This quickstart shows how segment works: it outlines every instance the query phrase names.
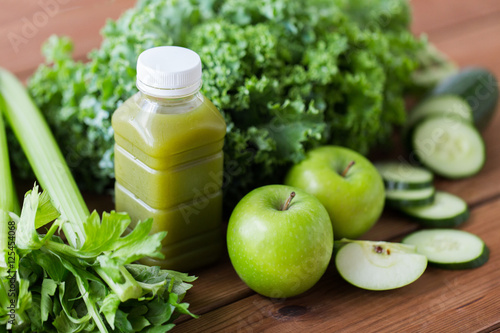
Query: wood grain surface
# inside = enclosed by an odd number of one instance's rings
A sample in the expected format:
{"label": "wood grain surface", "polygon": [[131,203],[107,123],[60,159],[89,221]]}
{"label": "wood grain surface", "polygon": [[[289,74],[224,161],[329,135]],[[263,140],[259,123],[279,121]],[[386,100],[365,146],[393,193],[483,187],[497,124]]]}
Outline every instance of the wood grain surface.
{"label": "wood grain surface", "polygon": [[[175,332],[500,332],[500,136],[500,113],[497,112],[493,122],[484,133],[487,149],[487,161],[483,171],[471,178],[453,181],[436,179],[437,188],[459,195],[467,201],[471,208],[471,219],[461,229],[475,233],[484,239],[491,251],[490,261],[479,269],[460,271],[451,271],[429,268],[419,280],[408,286],[394,291],[376,292],[358,289],[343,281],[332,266],[317,285],[304,295],[284,300],[273,300],[254,293],[244,285],[233,270],[227,256],[214,266],[191,272],[200,277],[186,298],[194,312],[202,316],[198,319],[180,317]],[[74,57],[84,61],[88,51],[99,46],[101,39],[99,31],[107,18],[116,18],[136,2],[132,0],[48,0],[44,1],[24,0],[2,0],[0,7],[0,66],[12,71],[22,79],[26,79],[43,60],[39,48],[50,34],[68,35],[75,40]],[[500,0],[469,1],[465,0],[412,0],[413,18],[412,31],[416,34],[424,34],[442,51],[460,66],[480,65],[489,68],[500,78]],[[387,211],[373,229],[365,235],[365,239],[398,241],[406,234],[419,227],[394,212]],[[101,210],[113,208],[109,197],[88,196],[89,207]],[[36,27],[28,34],[22,28],[31,23]],[[54,2],[58,5],[49,13],[46,4]],[[16,41],[14,35],[23,36],[22,42]],[[46,22],[40,13],[46,13]]]}

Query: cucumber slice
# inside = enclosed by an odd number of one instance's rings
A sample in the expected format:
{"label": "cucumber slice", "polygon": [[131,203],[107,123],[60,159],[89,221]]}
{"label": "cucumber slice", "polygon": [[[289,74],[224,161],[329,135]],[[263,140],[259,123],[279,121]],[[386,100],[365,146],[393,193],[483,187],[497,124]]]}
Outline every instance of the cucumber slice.
{"label": "cucumber slice", "polygon": [[393,161],[376,163],[375,166],[379,172],[384,181],[386,189],[417,189],[432,187],[433,179],[433,174],[426,169],[418,166],[414,166],[407,163],[404,163]]}
{"label": "cucumber slice", "polygon": [[473,123],[474,120],[471,107],[462,97],[455,95],[442,95],[438,96],[433,96],[426,99],[412,110],[409,114],[407,122],[407,126],[411,127],[425,118],[434,115],[444,115],[458,117],[466,121]]}
{"label": "cucumber slice", "polygon": [[465,99],[471,107],[473,114],[475,126],[481,130],[487,127],[496,111],[499,97],[499,85],[494,73],[487,69],[479,67],[469,67],[463,69],[456,73],[451,75],[442,81],[432,90],[431,95],[440,95],[447,94],[458,95]]}
{"label": "cucumber slice", "polygon": [[434,201],[435,189],[433,186],[429,186],[429,187],[421,189],[407,189],[409,190],[390,189],[385,191],[386,197],[386,203],[390,206],[396,208],[410,207],[421,206],[429,204]]}
{"label": "cucumber slice", "polygon": [[414,152],[421,163],[439,175],[449,178],[462,178],[474,175],[481,170],[485,162],[485,147],[483,139],[475,127],[471,124],[462,120],[455,118],[440,116],[433,116],[424,120],[415,126],[411,140]]}
{"label": "cucumber slice", "polygon": [[429,229],[414,232],[404,238],[402,243],[416,246],[417,252],[426,256],[430,264],[441,268],[450,269],[468,269],[478,267],[486,263],[489,258],[489,249],[481,238],[475,235],[465,231],[452,229]]}
{"label": "cucumber slice", "polygon": [[436,191],[434,201],[428,205],[417,207],[405,207],[401,208],[401,211],[408,215],[414,220],[427,227],[439,228],[448,227],[454,227],[466,221],[469,216],[469,210],[466,202],[460,198],[447,192]]}
{"label": "cucumber slice", "polygon": [[423,255],[417,253],[415,246],[406,245],[397,243],[365,241],[352,241],[342,240],[348,243],[340,248],[335,258],[335,263],[338,271],[345,280],[357,287],[370,290],[387,290],[399,288],[409,284],[416,280],[422,275],[426,268],[427,264],[427,258]]}

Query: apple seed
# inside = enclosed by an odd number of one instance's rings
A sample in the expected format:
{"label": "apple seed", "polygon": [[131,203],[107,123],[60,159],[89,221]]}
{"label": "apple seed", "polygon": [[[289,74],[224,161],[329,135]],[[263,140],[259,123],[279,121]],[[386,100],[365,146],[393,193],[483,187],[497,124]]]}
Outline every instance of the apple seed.
{"label": "apple seed", "polygon": [[[373,251],[379,254],[383,254],[384,252],[384,247],[383,247],[379,245],[373,245]],[[389,248],[387,248],[386,250],[385,248],[385,253],[388,255],[392,254],[391,253]]]}

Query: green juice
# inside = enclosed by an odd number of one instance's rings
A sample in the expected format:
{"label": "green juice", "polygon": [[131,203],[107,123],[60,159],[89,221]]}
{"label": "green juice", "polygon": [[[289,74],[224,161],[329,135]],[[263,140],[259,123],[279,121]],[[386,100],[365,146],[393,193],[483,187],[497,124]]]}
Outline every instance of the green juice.
{"label": "green juice", "polygon": [[214,262],[222,253],[224,246],[222,224],[222,202],[223,148],[226,125],[222,116],[212,103],[197,90],[186,96],[152,96],[140,91],[125,102],[114,112],[112,122],[115,138],[115,190],[116,210],[128,212],[134,226],[137,221],[153,217],[154,223],[152,232],[167,231],[161,252],[166,256],[164,260],[146,259],[143,263],[162,266],[162,268],[186,271]]}

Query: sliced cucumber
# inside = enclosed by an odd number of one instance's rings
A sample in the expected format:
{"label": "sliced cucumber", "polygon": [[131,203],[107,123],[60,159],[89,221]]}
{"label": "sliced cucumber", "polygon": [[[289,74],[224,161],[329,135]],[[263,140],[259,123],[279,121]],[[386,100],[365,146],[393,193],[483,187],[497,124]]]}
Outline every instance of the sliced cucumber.
{"label": "sliced cucumber", "polygon": [[408,215],[414,220],[427,227],[439,228],[448,227],[454,227],[466,221],[469,216],[469,210],[466,202],[460,198],[447,192],[436,191],[434,201],[428,205],[417,207],[405,207],[401,208],[401,211]]}
{"label": "sliced cucumber", "polygon": [[384,181],[386,189],[416,189],[427,188],[433,185],[433,174],[424,168],[418,166],[414,166],[407,163],[392,161],[376,163],[375,166],[379,172]]}
{"label": "sliced cucumber", "polygon": [[440,175],[449,178],[461,178],[471,176],[480,171],[485,161],[485,147],[483,139],[475,127],[471,124],[460,119],[441,116],[433,116],[426,119],[416,125],[413,131],[411,139],[413,150],[419,160],[427,167],[431,170]]}
{"label": "sliced cucumber", "polygon": [[428,186],[430,187],[419,189],[407,189],[409,190],[390,189],[385,191],[386,197],[386,203],[390,206],[395,208],[412,207],[421,206],[429,204],[433,202],[435,193],[435,188],[432,186]]}
{"label": "sliced cucumber", "polygon": [[338,271],[343,278],[350,283],[360,288],[371,290],[388,290],[402,287],[411,283],[418,279],[426,269],[427,263],[426,256],[416,253],[416,247],[397,243],[365,241],[350,241],[344,240],[347,244],[341,247],[335,258],[335,263]]}
{"label": "sliced cucumber", "polygon": [[489,249],[481,238],[475,235],[465,231],[453,229],[429,229],[414,232],[404,238],[402,243],[416,246],[417,252],[426,256],[430,264],[447,269],[466,269],[478,267],[486,263],[489,258]]}
{"label": "sliced cucumber", "polygon": [[434,115],[445,115],[458,117],[467,121],[473,123],[473,114],[470,106],[462,97],[455,95],[440,95],[438,96],[433,96],[426,99],[412,110],[409,114],[407,122],[407,126],[412,127],[418,122],[427,117]]}
{"label": "sliced cucumber", "polygon": [[474,124],[481,130],[485,128],[491,121],[496,110],[499,97],[499,91],[498,82],[494,74],[488,69],[476,67],[465,68],[441,81],[432,91],[430,95],[440,95],[447,94],[458,95],[465,99],[472,109],[474,120]]}

